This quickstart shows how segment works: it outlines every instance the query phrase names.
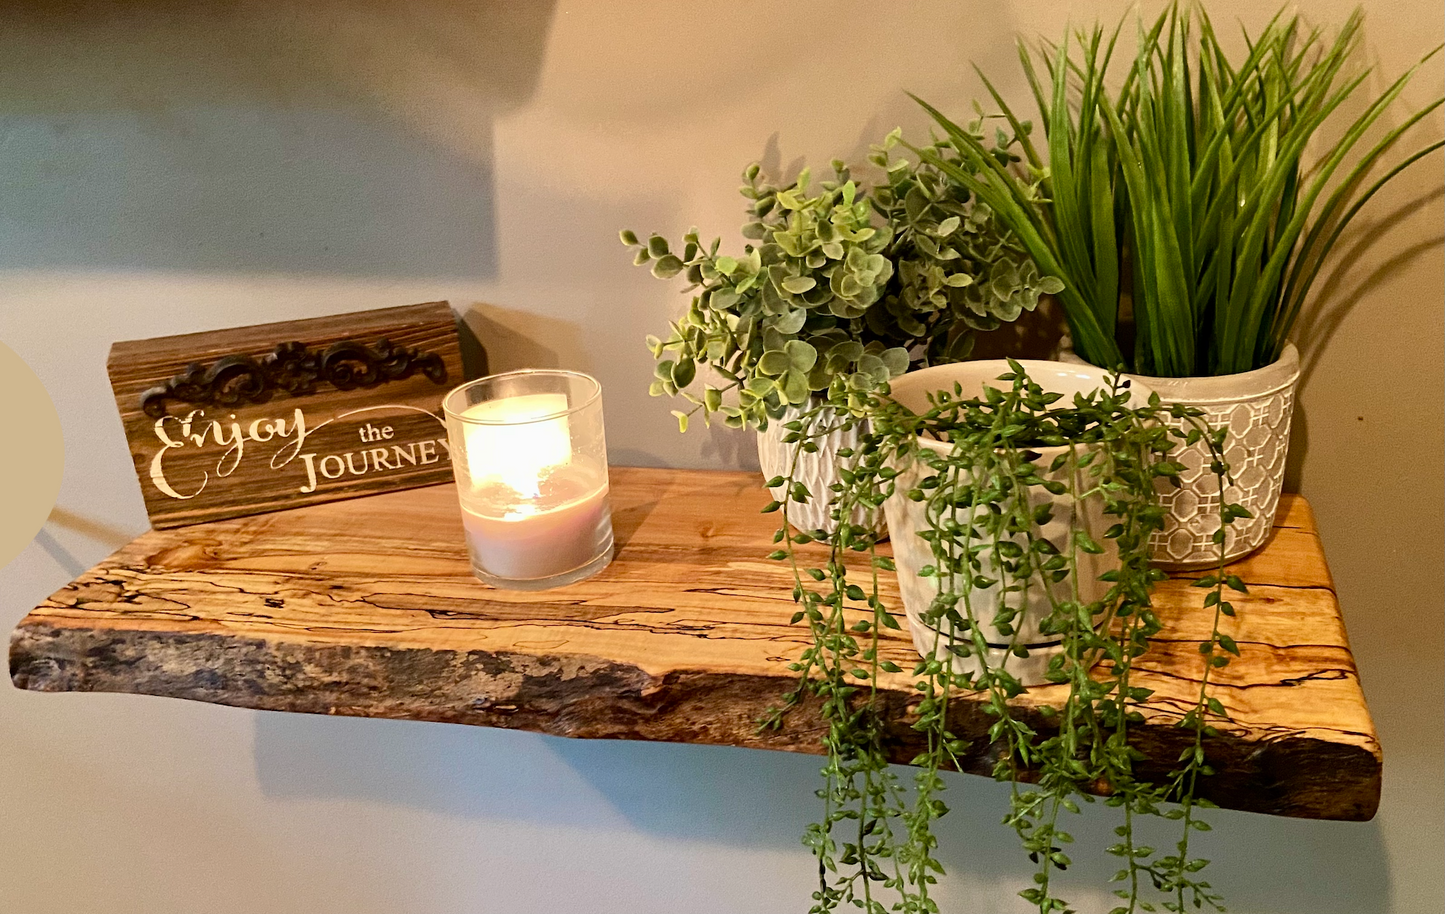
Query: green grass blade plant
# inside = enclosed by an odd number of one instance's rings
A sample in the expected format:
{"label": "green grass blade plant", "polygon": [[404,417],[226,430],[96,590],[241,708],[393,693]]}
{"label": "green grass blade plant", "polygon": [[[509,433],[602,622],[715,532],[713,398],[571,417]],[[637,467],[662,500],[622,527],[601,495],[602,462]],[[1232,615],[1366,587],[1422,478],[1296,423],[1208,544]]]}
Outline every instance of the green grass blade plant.
{"label": "green grass blade plant", "polygon": [[[1309,163],[1305,154],[1363,87],[1370,73],[1351,71],[1361,43],[1363,16],[1357,9],[1331,39],[1279,11],[1256,36],[1244,31],[1245,54],[1230,56],[1202,7],[1172,4],[1153,22],[1138,21],[1136,53],[1112,93],[1105,87],[1114,44],[1098,27],[1060,43],[1020,47],[1020,63],[1042,117],[1042,144],[1027,138],[1020,118],[985,75],[984,85],[1003,116],[1022,136],[1027,168],[965,168],[986,152],[936,108],[923,103],[959,156],[937,148],[923,158],[995,209],[1044,271],[1066,283],[1060,295],[1076,351],[1092,364],[1161,376],[1233,375],[1277,360],[1341,231],[1381,187],[1441,144],[1406,153],[1396,164],[1387,161],[1411,128],[1445,102],[1440,96],[1407,116],[1364,152],[1356,152],[1381,124],[1419,69],[1418,64],[1390,84]],[[1370,183],[1369,174],[1379,167],[1384,176]]]}

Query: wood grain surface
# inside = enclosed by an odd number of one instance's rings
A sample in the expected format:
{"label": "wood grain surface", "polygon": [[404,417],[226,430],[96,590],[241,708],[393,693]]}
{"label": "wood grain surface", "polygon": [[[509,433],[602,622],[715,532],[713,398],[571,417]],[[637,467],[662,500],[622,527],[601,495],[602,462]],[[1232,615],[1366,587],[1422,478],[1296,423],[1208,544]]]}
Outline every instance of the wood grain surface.
{"label": "wood grain surface", "polygon": [[[36,690],[133,692],[273,710],[429,720],[522,729],[564,736],[693,742],[817,753],[821,725],[812,707],[796,709],[782,730],[760,732],[756,724],[794,682],[786,667],[807,645],[807,631],[791,624],[791,581],[781,563],[768,561],[775,516],[757,513],[768,498],[755,474],[614,468],[611,498],[619,547],[612,566],[588,581],[541,593],[497,591],[470,574],[454,488],[443,485],[147,533],[48,599],[22,620],[12,637],[9,669],[17,687]],[[1216,770],[1202,793],[1226,807],[1292,816],[1357,820],[1370,819],[1378,806],[1382,759],[1309,507],[1300,497],[1284,496],[1272,538],[1264,549],[1232,567],[1251,586],[1228,629],[1244,651],[1213,689],[1235,720],[1206,746]],[[1156,689],[1137,737],[1147,777],[1165,774],[1187,738],[1173,725],[1195,696],[1203,663],[1196,647],[1210,625],[1200,591],[1182,577],[1162,584],[1156,598],[1167,627],[1142,660],[1140,684]],[[917,751],[908,716],[914,694],[905,675],[887,678],[883,697],[894,710],[893,756],[903,762]],[[957,701],[956,728],[973,738],[964,769],[987,774],[993,762],[977,702]],[[1019,711],[1044,726],[1036,709],[1058,699],[1057,687],[1041,687],[1018,699]],[[905,665],[915,656],[906,635],[896,633],[885,653]],[[896,584],[887,580],[886,599],[896,602]]]}
{"label": "wood grain surface", "polygon": [[[113,344],[107,367],[149,516],[158,529],[448,481],[452,477],[440,400],[464,379],[455,317],[446,301]],[[233,356],[261,361],[281,344],[297,343],[317,358],[345,340],[367,347],[364,360],[338,358],[344,372],[365,367],[384,339],[403,365],[423,359],[439,360],[442,370],[433,378],[411,365],[405,376],[339,388],[323,377],[310,384],[310,391],[295,394],[273,387],[266,389],[263,402],[191,403],[176,397],[156,398],[164,415],[146,414],[142,397],[196,365],[198,374]]]}

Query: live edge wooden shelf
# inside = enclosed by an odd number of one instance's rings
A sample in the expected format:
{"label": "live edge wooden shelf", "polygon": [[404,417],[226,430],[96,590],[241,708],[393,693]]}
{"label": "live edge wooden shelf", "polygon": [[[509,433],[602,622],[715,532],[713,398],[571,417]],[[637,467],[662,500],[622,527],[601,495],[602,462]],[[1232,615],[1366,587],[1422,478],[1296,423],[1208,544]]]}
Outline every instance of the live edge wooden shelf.
{"label": "live edge wooden shelf", "polygon": [[[544,593],[497,591],[481,584],[469,573],[455,491],[447,484],[169,530],[147,532],[45,601],[22,620],[11,638],[10,671],[16,687],[35,690],[143,693],[261,709],[439,721],[521,729],[572,737],[677,741],[808,752],[819,752],[820,723],[812,707],[795,710],[781,730],[760,732],[756,723],[795,681],[786,665],[803,650],[807,633],[792,624],[791,580],[782,564],[767,560],[777,516],[758,513],[767,498],[755,474],[615,468],[611,493],[618,547],[613,565],[590,580]],[[1221,806],[1289,816],[1357,820],[1373,817],[1379,801],[1382,760],[1310,509],[1301,497],[1285,495],[1268,546],[1232,567],[1251,587],[1229,629],[1244,655],[1225,670],[1215,691],[1234,721],[1207,749],[1217,770],[1202,791]],[[1156,601],[1167,626],[1140,664],[1154,693],[1138,736],[1146,776],[1165,773],[1184,744],[1172,724],[1195,697],[1208,616],[1200,609],[1203,593],[1182,576],[1160,585]],[[914,755],[907,716],[915,695],[905,675],[887,678],[885,695],[896,711],[896,759]],[[988,722],[974,702],[962,701],[956,728],[980,738]],[[993,761],[986,739],[975,738],[964,768],[987,774]],[[1057,697],[1045,686],[1018,699],[1026,715]],[[914,655],[906,636],[891,632],[888,653],[903,665]]]}

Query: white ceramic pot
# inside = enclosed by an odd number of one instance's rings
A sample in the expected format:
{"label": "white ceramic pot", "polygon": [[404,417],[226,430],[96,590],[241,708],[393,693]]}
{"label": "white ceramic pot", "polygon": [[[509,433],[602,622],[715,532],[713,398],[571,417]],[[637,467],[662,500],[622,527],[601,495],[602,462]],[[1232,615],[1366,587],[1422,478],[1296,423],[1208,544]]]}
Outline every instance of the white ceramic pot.
{"label": "white ceramic pot", "polygon": [[[767,430],[757,432],[760,467],[766,479],[792,474],[793,479],[806,485],[811,495],[807,504],[789,502],[786,488],[782,486],[770,488],[774,500],[786,503],[789,523],[799,530],[811,531],[821,529],[831,534],[835,526],[830,516],[835,496],[830,487],[839,481],[838,470],[844,459],[838,455],[841,448],[857,448],[861,430],[856,426],[846,431],[832,431],[811,440],[819,447],[815,453],[800,452],[796,454],[797,466],[793,472],[796,443],[783,443],[786,424],[801,418],[800,410],[789,407],[781,420],[771,421]],[[840,421],[831,410],[816,415],[816,421],[827,427]],[[851,518],[851,524],[862,526],[865,522],[864,511],[854,509]]]}
{"label": "white ceramic pot", "polygon": [[[919,535],[927,526],[924,504],[909,500],[904,494],[932,473],[923,462],[900,468],[895,494],[883,504],[891,536],[901,595],[914,645],[922,656],[951,660],[956,673],[978,673],[981,667],[978,656],[959,657],[948,648],[954,632],[934,629],[922,619],[939,590],[937,578],[918,576],[923,566],[936,564],[931,545]],[[987,642],[986,663],[993,669],[1003,668],[1026,686],[1042,684],[1051,659],[1063,651],[1059,637],[1038,630],[1051,611],[1051,599],[1041,586],[1031,588],[1027,607],[1014,621],[1015,632],[1002,634],[995,625],[1000,596],[996,588],[973,590],[969,604]],[[1039,530],[1057,549],[1068,550],[1073,531],[1081,528],[1106,548],[1101,555],[1080,554],[1075,576],[1079,598],[1087,602],[1102,598],[1110,586],[1098,578],[1120,564],[1112,541],[1102,535],[1114,521],[1105,519],[1101,498],[1075,499],[1070,493],[1054,496],[1037,487],[1030,497],[1035,507],[1048,502],[1054,518]],[[985,386],[1007,388],[995,378],[1008,371],[1007,362],[990,360],[942,365],[907,374],[891,383],[892,398],[916,413],[928,409],[927,395],[939,390],[952,390],[954,383],[962,385],[964,398],[981,395]],[[1047,390],[1064,394],[1088,393],[1105,386],[1106,373],[1089,365],[1025,360],[1021,362],[1031,379]],[[1067,447],[1040,447],[1035,461],[1045,478],[1067,482],[1071,467],[1049,472],[1049,464]],[[1053,586],[1052,600],[1073,599],[1073,582],[1066,580]],[[949,444],[920,437],[918,445],[947,454]],[[1141,406],[1147,399],[1148,391],[1135,386],[1131,402]],[[1016,646],[1027,649],[1026,658],[1011,653]]]}
{"label": "white ceramic pot", "polygon": [[[1262,546],[1269,537],[1282,488],[1296,391],[1300,370],[1297,348],[1288,342],[1279,360],[1266,367],[1239,374],[1209,377],[1169,378],[1126,375],[1156,391],[1165,403],[1178,403],[1201,409],[1212,427],[1226,427],[1225,456],[1236,484],[1226,488],[1226,498],[1250,510],[1252,518],[1238,519],[1226,528],[1225,561],[1235,560]],[[1219,486],[1209,467],[1208,450],[1202,442],[1190,447],[1179,444],[1172,456],[1186,466],[1179,490],[1162,481],[1158,491],[1167,512],[1164,529],[1151,540],[1155,564],[1172,569],[1196,569],[1215,565],[1220,558],[1212,536],[1219,527]]]}

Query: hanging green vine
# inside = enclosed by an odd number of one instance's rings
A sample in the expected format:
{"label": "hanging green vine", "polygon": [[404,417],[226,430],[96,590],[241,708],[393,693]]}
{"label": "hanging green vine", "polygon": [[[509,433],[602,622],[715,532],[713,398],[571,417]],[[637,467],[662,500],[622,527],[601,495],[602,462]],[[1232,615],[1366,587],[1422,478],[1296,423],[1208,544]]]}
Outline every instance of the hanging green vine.
{"label": "hanging green vine", "polygon": [[[1071,910],[1056,890],[1054,875],[1070,865],[1068,819],[1101,793],[1121,817],[1109,853],[1120,860],[1117,912],[1221,908],[1220,898],[1200,875],[1207,862],[1191,851],[1191,836],[1202,829],[1200,779],[1211,774],[1204,747],[1227,711],[1210,693],[1212,674],[1239,652],[1219,622],[1234,613],[1225,591],[1245,591],[1243,581],[1220,568],[1196,581],[1214,623],[1202,649],[1204,670],[1197,699],[1177,723],[1187,743],[1168,778],[1146,782],[1134,772],[1141,755],[1130,741],[1151,691],[1137,684],[1134,664],[1163,626],[1151,603],[1152,587],[1166,576],[1149,562],[1149,536],[1164,523],[1155,488],[1160,479],[1178,485],[1183,465],[1169,458],[1176,443],[1205,445],[1222,492],[1230,479],[1222,454],[1223,430],[1210,429],[1196,409],[1133,401],[1126,381],[1066,403],[1028,378],[1021,365],[1011,361],[998,389],[986,388],[983,398],[964,397],[960,387],[930,397],[930,408],[918,415],[881,396],[853,413],[815,411],[786,426],[795,456],[817,450],[816,440],[841,426],[861,428],[860,445],[839,455],[847,465],[833,494],[836,532],[798,531],[788,524],[789,508],[814,496],[790,473],[767,484],[786,487],[789,499],[767,506],[784,517],[772,558],[789,563],[795,579],[796,623],[808,626],[813,641],[794,665],[800,683],[769,722],[778,725],[791,707],[812,698],[826,721],[823,814],[803,838],[820,862],[814,912],[850,905],[873,912],[937,912],[930,890],[943,873],[932,823],[947,812],[941,771],[959,768],[967,743],[957,731],[962,696],[981,706],[997,759],[993,775],[1011,785],[1008,823],[1037,869],[1023,896],[1045,914]],[[879,678],[905,672],[881,653],[880,631],[902,627],[880,596],[880,572],[896,571],[893,560],[877,552],[876,514],[890,498],[920,504],[933,563],[917,570],[937,591],[921,620],[940,647],[908,671],[919,698],[909,722],[919,746],[911,789],[889,768],[890,749],[898,745],[899,707]],[[1042,727],[1021,714],[1015,699],[1025,690],[1003,657],[1027,657],[1025,613],[1031,601],[1047,609],[1037,627],[1062,645],[1047,667],[1047,680],[1067,687],[1062,702],[1043,711]],[[1076,525],[1061,547],[1040,530],[1054,518],[1044,493],[1097,504],[1108,525],[1102,532]],[[1160,853],[1135,838],[1141,815],[1178,821],[1181,835],[1172,853]],[[1119,567],[1089,581],[1085,556],[1117,552]],[[1225,526],[1249,513],[1225,502],[1215,540],[1222,547]],[[1004,650],[989,645],[990,632],[1010,638]],[[919,445],[920,435],[948,443],[936,448]],[[997,616],[983,618],[988,603],[998,604]],[[868,520],[849,524],[858,508]]]}

